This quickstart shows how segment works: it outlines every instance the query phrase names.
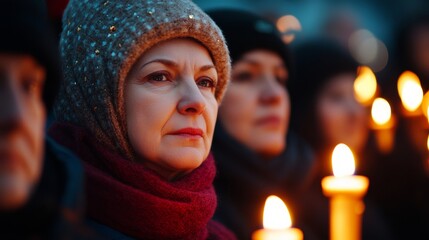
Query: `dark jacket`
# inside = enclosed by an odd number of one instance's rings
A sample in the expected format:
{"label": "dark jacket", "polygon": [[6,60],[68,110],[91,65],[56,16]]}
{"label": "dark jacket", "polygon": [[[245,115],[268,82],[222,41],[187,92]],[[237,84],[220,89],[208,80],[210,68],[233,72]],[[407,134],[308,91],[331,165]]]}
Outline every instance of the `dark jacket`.
{"label": "dark jacket", "polygon": [[[217,176],[215,179],[215,187],[218,197],[218,207],[215,214],[215,219],[221,222],[235,233],[238,239],[251,239],[251,234],[257,229],[262,228],[262,222],[263,210],[266,198],[273,194],[278,196],[284,200],[291,213],[294,226],[301,225],[299,222],[299,212],[301,207],[299,197],[307,187],[307,183],[308,173],[311,168],[313,159],[312,154],[308,147],[301,141],[293,133],[289,133],[287,140],[287,149],[279,156],[273,159],[264,159],[260,157],[254,152],[249,149],[238,142],[225,132],[221,124],[217,124],[212,148],[218,168]],[[299,226],[301,229],[306,227]]]}
{"label": "dark jacket", "polygon": [[83,170],[78,159],[69,151],[52,140],[48,138],[45,144],[45,156],[42,175],[40,181],[36,187],[29,201],[24,207],[12,212],[0,213],[0,239],[91,239],[95,238],[94,232],[83,226],[81,221],[83,214]]}

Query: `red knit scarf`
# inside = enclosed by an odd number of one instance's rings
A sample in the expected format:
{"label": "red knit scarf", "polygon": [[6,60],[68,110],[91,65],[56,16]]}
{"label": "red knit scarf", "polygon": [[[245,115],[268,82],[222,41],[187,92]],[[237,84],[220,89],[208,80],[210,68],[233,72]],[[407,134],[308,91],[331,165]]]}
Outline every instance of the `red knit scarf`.
{"label": "red knit scarf", "polygon": [[210,220],[216,207],[216,197],[212,183],[216,171],[213,158],[211,154],[201,166],[179,180],[170,182],[163,179],[157,174],[138,163],[129,161],[97,141],[88,131],[74,125],[57,123],[52,126],[49,132],[52,137],[62,144],[70,149],[83,160],[86,174],[86,187],[87,209],[89,217],[120,232],[136,238],[153,239],[234,239],[231,233],[221,225]]}

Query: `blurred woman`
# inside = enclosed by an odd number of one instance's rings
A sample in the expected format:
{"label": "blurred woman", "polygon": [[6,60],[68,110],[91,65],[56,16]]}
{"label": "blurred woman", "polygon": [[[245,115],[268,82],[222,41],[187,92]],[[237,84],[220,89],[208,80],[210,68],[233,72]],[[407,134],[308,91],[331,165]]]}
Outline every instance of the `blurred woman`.
{"label": "blurred woman", "polygon": [[292,134],[288,132],[290,109],[289,93],[286,87],[291,75],[291,68],[288,49],[282,40],[274,25],[266,19],[251,13],[239,10],[220,9],[208,12],[222,30],[228,43],[233,63],[231,79],[231,83],[225,95],[225,99],[219,110],[219,120],[216,128],[213,145],[213,150],[218,166],[218,175],[215,181],[215,185],[219,198],[219,205],[215,217],[235,232],[239,239],[250,239],[253,231],[262,227],[262,216],[264,204],[267,197],[272,194],[280,196],[289,206],[293,216],[297,216],[299,203],[298,194],[305,187],[307,173],[311,165],[311,154],[301,142]]}
{"label": "blurred woman", "polygon": [[52,136],[75,152],[84,162],[87,179],[87,191],[88,215],[94,226],[112,239],[234,239],[233,235],[221,225],[210,220],[216,207],[216,197],[212,184],[215,173],[214,160],[209,154],[219,104],[228,81],[230,70],[228,51],[221,33],[217,26],[192,2],[183,0],[169,1],[88,1],[76,0],[69,3],[63,19],[64,28],[60,43],[65,72],[65,82],[55,108],[57,121],[51,130]]}
{"label": "blurred woman", "polygon": [[[339,143],[345,143],[353,152],[357,160],[357,174],[371,175],[372,168],[377,152],[369,138],[368,115],[367,110],[355,98],[354,87],[358,64],[347,51],[335,42],[324,39],[313,39],[301,44],[295,49],[294,54],[296,61],[296,78],[291,81],[290,86],[292,109],[291,127],[310,144],[314,151],[316,160],[313,170],[312,188],[308,191],[302,199],[305,206],[304,220],[316,235],[324,239],[329,239],[329,203],[327,198],[323,195],[320,183],[323,176],[332,175],[331,155],[334,148]],[[365,212],[363,218],[363,239],[391,239],[390,233],[380,211],[367,196]]]}
{"label": "blurred woman", "polygon": [[391,104],[393,113],[396,117],[394,149],[379,161],[380,165],[379,177],[383,180],[376,183],[380,191],[375,192],[377,199],[382,205],[388,219],[394,230],[396,239],[410,238],[415,239],[426,239],[429,234],[429,192],[429,167],[427,143],[428,132],[426,116],[422,114],[413,116],[407,116],[398,93],[397,82],[400,75],[405,71],[411,71],[417,75],[420,81],[423,93],[426,93],[429,89],[429,16],[423,8],[421,13],[417,12],[412,16],[405,18],[395,31],[394,47],[390,52],[391,63],[380,82],[386,97]]}
{"label": "blurred woman", "polygon": [[[363,151],[369,135],[367,110],[355,98],[353,87],[358,65],[351,55],[333,42],[327,40],[317,39],[305,43],[298,46],[294,53],[296,60],[296,79],[290,83],[292,104],[292,110],[291,127],[297,131],[314,149],[317,155],[330,160],[333,148],[339,143],[346,143],[358,156]],[[323,174],[332,173],[330,161],[322,162]]]}

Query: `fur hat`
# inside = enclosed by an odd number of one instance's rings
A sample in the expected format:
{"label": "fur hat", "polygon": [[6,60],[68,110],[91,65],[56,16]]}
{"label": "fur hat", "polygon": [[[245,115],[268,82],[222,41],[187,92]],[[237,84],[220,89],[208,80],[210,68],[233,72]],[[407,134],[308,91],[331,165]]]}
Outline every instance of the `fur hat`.
{"label": "fur hat", "polygon": [[49,22],[45,4],[43,0],[7,0],[2,2],[2,6],[0,9],[0,32],[4,33],[0,39],[0,52],[12,54],[26,54],[35,58],[35,60],[45,68],[47,74],[43,90],[43,100],[47,110],[51,109],[62,77],[61,72],[58,49],[55,37]]}
{"label": "fur hat", "polygon": [[65,11],[63,18],[63,30],[60,42],[60,48],[65,76],[65,85],[61,88],[59,98],[55,108],[56,118],[60,121],[71,122],[87,128],[101,141],[117,149],[128,157],[133,157],[126,130],[126,119],[124,107],[124,81],[132,66],[140,56],[150,48],[159,42],[175,38],[193,38],[206,47],[211,55],[220,80],[214,93],[219,103],[229,80],[230,68],[229,54],[221,31],[204,12],[189,0],[149,0],[145,1],[137,0],[124,1],[120,0],[71,0]]}

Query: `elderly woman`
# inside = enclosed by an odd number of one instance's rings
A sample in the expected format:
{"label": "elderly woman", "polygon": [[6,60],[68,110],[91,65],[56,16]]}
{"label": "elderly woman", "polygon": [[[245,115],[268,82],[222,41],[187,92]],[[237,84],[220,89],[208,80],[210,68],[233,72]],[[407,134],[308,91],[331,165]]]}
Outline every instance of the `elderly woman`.
{"label": "elderly woman", "polygon": [[86,172],[88,215],[94,226],[107,235],[115,239],[234,239],[233,235],[221,225],[210,220],[216,208],[216,197],[212,183],[215,173],[214,159],[209,155],[218,108],[229,77],[230,67],[228,51],[220,30],[209,17],[190,1],[184,0],[156,1],[97,1],[71,0],[67,8],[63,20],[64,28],[60,42],[65,74],[65,82],[55,107],[57,122],[50,131],[53,137],[71,149],[83,160]]}

